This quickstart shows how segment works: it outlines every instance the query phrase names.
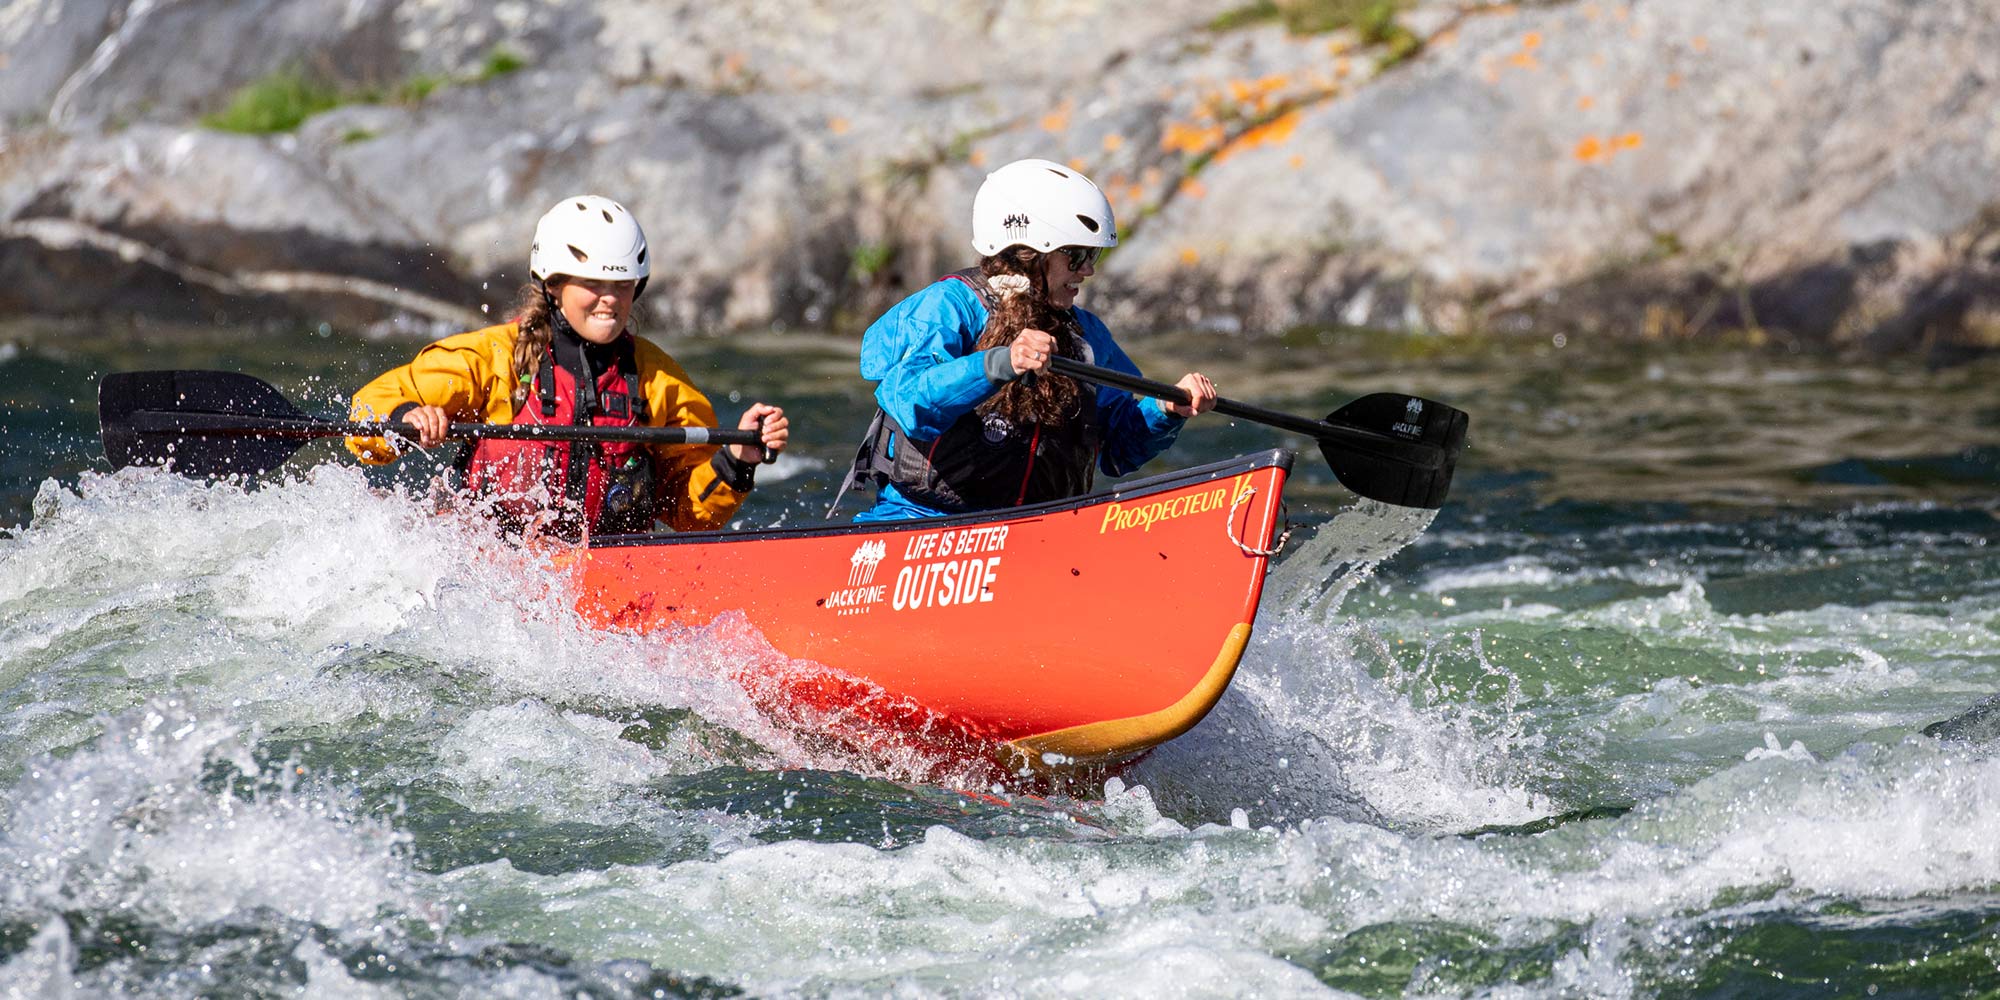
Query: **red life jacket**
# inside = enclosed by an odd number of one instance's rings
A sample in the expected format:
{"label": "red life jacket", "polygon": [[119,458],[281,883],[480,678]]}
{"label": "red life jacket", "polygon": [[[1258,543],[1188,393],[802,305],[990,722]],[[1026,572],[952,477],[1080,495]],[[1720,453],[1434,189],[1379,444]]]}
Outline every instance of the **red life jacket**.
{"label": "red life jacket", "polygon": [[[500,517],[514,527],[549,519],[557,536],[574,541],[594,535],[652,530],[659,506],[653,485],[652,455],[644,446],[631,442],[597,443],[480,439],[471,452],[465,470],[467,488],[492,498]],[[593,379],[581,382],[571,365],[589,370],[588,355],[579,349],[559,365],[554,344],[546,353],[511,423],[629,427],[646,424],[646,400],[641,387],[630,333],[614,343],[613,361]]]}

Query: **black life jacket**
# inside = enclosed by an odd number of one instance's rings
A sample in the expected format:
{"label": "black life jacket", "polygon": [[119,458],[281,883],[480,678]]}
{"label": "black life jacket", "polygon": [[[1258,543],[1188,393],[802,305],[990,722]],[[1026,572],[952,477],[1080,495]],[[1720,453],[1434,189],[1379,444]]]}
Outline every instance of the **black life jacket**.
{"label": "black life jacket", "polygon": [[[879,407],[840,490],[841,495],[865,478],[880,487],[889,482],[915,502],[951,513],[1002,508],[1077,496],[1090,491],[1102,438],[1094,387],[1085,385],[1077,417],[1057,425],[1016,425],[1002,417],[969,410],[933,441],[913,437]],[[973,290],[990,314],[995,306],[991,291],[978,268],[967,268],[939,279],[961,281]],[[1084,344],[1079,330],[1074,342]]]}
{"label": "black life jacket", "polygon": [[[493,499],[502,519],[513,528],[548,516],[556,536],[573,541],[592,535],[651,530],[658,514],[652,454],[642,445],[630,442],[600,443],[479,439],[465,463],[466,486]],[[557,319],[557,329],[512,423],[630,427],[646,425],[647,411],[631,334],[624,334],[606,350],[589,348]],[[591,355],[597,355],[603,371],[595,371]]]}

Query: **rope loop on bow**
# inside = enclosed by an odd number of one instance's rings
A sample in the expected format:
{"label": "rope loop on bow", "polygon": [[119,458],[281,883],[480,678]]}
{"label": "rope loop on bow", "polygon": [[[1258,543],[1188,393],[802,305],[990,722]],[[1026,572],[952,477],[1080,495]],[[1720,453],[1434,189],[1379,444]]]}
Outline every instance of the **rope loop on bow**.
{"label": "rope loop on bow", "polygon": [[1229,515],[1225,522],[1225,529],[1228,539],[1246,555],[1262,557],[1274,557],[1283,550],[1292,534],[1292,527],[1289,523],[1287,507],[1281,501],[1279,515],[1285,526],[1272,547],[1268,549],[1258,549],[1245,544],[1238,535],[1235,526],[1235,517],[1236,509],[1249,499],[1255,496],[1257,489],[1253,486],[1245,486],[1237,495],[1231,506]]}

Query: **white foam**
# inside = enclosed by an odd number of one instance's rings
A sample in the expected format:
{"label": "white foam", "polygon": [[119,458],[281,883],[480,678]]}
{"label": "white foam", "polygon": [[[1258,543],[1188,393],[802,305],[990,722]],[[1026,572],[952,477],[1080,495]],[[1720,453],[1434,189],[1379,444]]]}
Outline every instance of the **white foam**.
{"label": "white foam", "polygon": [[[738,678],[797,669],[737,615],[701,628],[639,636],[592,629],[573,612],[570,596],[541,553],[521,550],[473,515],[437,512],[433,500],[372,488],[360,470],[328,463],[284,483],[250,491],[229,484],[203,485],[153,469],[128,469],[111,476],[85,474],[74,493],[49,484],[42,491],[37,519],[9,553],[21,572],[0,576],[0,611],[21,611],[18,623],[0,627],[0,672],[60,676],[48,661],[69,645],[89,643],[92,670],[122,669],[123,676],[75,677],[73,710],[120,710],[151,691],[170,691],[198,710],[273,725],[321,725],[373,713],[385,718],[422,718],[453,681],[501,703],[521,698],[683,708],[750,737],[787,765],[837,767],[896,777],[936,777],[938,763],[912,748],[868,758],[797,738],[813,730],[772,721],[755,707]],[[77,737],[60,714],[17,746],[24,755]],[[386,654],[429,662],[416,678],[366,667]],[[141,635],[108,627],[121,616],[145,622]],[[609,768],[622,751],[614,741],[601,744]]]}
{"label": "white foam", "polygon": [[232,725],[197,718],[177,703],[163,700],[111,721],[96,746],[59,759],[39,758],[5,800],[10,805],[0,845],[0,868],[12,873],[0,895],[9,910],[45,913],[77,910],[130,912],[172,928],[191,928],[263,911],[333,927],[367,922],[385,907],[417,914],[423,910],[408,888],[402,836],[380,822],[348,815],[334,798],[299,790],[269,789],[248,797],[204,787],[205,774],[220,766],[253,777],[260,771]]}

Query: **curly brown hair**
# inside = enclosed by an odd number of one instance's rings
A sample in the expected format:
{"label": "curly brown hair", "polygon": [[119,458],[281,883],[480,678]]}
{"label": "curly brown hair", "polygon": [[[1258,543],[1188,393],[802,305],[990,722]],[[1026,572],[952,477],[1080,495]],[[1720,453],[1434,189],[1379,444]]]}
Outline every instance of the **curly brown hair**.
{"label": "curly brown hair", "polygon": [[[1011,345],[1021,331],[1035,329],[1054,336],[1057,354],[1083,361],[1082,333],[1070,310],[1057,310],[1049,303],[1044,254],[1024,246],[1014,246],[980,260],[979,269],[989,281],[1002,275],[1018,275],[1028,280],[1027,290],[1011,294],[995,287],[988,323],[975,345],[978,350]],[[997,414],[1013,423],[1059,424],[1079,415],[1084,395],[1082,387],[1072,379],[1043,372],[1032,378],[1022,378],[1009,382],[977,408],[982,415]]]}

